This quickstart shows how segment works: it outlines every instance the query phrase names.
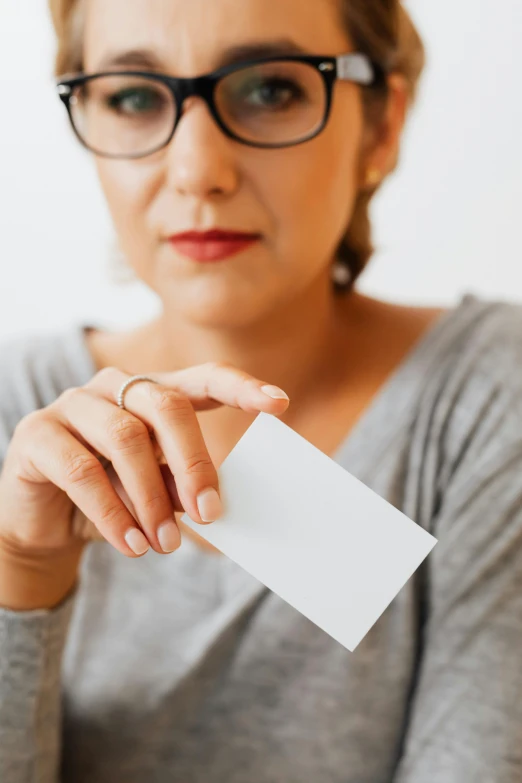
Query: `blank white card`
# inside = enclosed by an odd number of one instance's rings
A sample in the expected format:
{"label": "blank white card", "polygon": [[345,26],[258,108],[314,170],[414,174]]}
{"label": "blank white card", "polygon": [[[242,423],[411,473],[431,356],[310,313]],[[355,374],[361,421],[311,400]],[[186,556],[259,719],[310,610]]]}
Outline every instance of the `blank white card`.
{"label": "blank white card", "polygon": [[209,525],[196,524],[186,513],[180,519],[192,529],[352,652],[438,541],[435,538],[276,417],[261,412],[218,469],[224,515]]}

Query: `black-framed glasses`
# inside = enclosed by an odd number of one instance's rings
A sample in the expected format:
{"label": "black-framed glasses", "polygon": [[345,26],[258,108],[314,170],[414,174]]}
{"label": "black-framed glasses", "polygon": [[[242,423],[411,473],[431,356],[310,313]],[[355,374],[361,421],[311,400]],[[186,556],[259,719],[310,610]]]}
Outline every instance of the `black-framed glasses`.
{"label": "black-framed glasses", "polygon": [[59,96],[66,108],[73,130],[82,144],[97,155],[113,158],[140,158],[155,152],[168,144],[173,136],[181,116],[181,108],[185,99],[193,95],[202,96],[219,127],[229,137],[247,145],[263,148],[277,148],[296,145],[316,137],[326,125],[331,111],[333,87],[336,79],[351,81],[367,87],[383,87],[386,83],[384,69],[365,54],[352,52],[337,56],[291,55],[264,57],[226,66],[208,74],[193,78],[178,78],[155,72],[133,70],[64,75],[56,83]]}

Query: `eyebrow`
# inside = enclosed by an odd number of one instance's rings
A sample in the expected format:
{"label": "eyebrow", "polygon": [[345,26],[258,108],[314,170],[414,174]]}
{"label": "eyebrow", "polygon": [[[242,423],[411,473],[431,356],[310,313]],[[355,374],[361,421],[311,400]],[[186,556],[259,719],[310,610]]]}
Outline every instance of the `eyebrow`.
{"label": "eyebrow", "polygon": [[[233,46],[221,53],[216,64],[216,68],[241,62],[252,58],[290,54],[310,54],[310,52],[293,40],[288,38],[266,41],[259,41]],[[103,70],[115,66],[123,66],[136,67],[153,70],[161,70],[165,68],[164,64],[154,51],[146,49],[135,49],[121,52],[109,53],[98,64],[97,70]]]}

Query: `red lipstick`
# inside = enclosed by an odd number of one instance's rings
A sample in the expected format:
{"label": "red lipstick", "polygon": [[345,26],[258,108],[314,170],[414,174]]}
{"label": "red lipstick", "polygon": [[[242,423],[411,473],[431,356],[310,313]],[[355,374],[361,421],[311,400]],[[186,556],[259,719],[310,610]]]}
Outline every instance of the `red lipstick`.
{"label": "red lipstick", "polygon": [[179,253],[199,262],[206,262],[219,261],[232,256],[259,240],[260,234],[214,229],[209,231],[189,231],[170,236],[169,240]]}

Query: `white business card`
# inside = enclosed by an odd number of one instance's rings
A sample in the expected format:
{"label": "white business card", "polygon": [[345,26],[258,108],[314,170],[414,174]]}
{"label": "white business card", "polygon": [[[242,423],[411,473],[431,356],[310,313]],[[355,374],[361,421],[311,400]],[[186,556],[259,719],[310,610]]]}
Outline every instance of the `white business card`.
{"label": "white business card", "polygon": [[185,513],[180,519],[184,523],[352,652],[438,541],[435,538],[276,417],[261,412],[218,469],[224,513],[220,519],[207,525],[197,524]]}

